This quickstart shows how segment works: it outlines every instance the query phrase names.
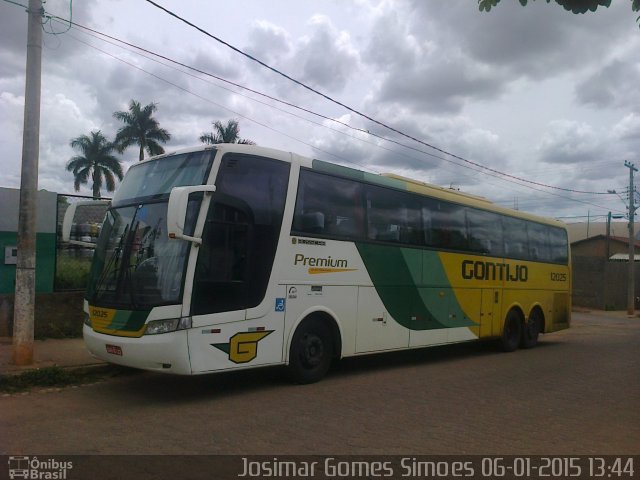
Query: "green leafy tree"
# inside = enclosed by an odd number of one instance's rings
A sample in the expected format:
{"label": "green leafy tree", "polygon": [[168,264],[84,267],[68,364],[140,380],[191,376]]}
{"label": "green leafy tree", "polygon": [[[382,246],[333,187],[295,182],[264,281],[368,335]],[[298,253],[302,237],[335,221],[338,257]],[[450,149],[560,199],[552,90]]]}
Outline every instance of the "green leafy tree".
{"label": "green leafy tree", "polygon": [[122,167],[119,159],[112,154],[116,149],[114,143],[108,141],[99,130],[92,132],[88,135],[82,135],[71,140],[70,144],[73,149],[82,153],[71,158],[66,166],[67,171],[72,172],[74,176],[74,185],[75,191],[79,191],[80,185],[85,184],[92,179],[93,198],[101,198],[100,192],[104,181],[108,192],[113,192],[115,188],[115,177],[122,181],[123,175]]}
{"label": "green leafy tree", "polygon": [[[557,3],[562,6],[565,10],[573,12],[574,14],[585,13],[588,11],[595,12],[598,7],[609,7],[611,3],[611,0],[553,0]],[[500,0],[478,0],[479,10],[488,12],[500,2]],[[636,12],[640,11],[640,0],[631,0],[632,6],[632,10]],[[522,6],[526,6],[529,0],[519,0]],[[546,0],[548,4],[552,0]],[[640,20],[639,16],[637,20]]]}
{"label": "green leafy tree", "polygon": [[233,143],[255,145],[255,142],[247,139],[241,139],[239,135],[240,134],[239,123],[236,119],[229,119],[226,126],[219,121],[213,122],[214,131],[210,133],[203,133],[199,138],[200,141],[206,144]]}
{"label": "green leafy tree", "polygon": [[127,148],[133,145],[139,145],[139,160],[143,161],[145,149],[151,155],[164,154],[164,150],[160,143],[165,143],[172,137],[167,130],[160,128],[159,123],[151,114],[157,110],[156,103],[151,103],[143,107],[140,103],[131,99],[128,111],[117,111],[112,115],[117,119],[122,121],[125,125],[118,130],[115,141],[116,147],[119,153],[123,153]]}

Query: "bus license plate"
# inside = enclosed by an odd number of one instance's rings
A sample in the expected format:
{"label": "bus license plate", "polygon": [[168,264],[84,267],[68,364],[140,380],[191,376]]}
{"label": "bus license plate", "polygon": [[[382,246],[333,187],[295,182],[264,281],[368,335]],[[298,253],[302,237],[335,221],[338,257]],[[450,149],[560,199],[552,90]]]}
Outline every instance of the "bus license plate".
{"label": "bus license plate", "polygon": [[122,356],[123,354],[122,350],[120,346],[107,344],[106,347],[107,352],[111,354]]}

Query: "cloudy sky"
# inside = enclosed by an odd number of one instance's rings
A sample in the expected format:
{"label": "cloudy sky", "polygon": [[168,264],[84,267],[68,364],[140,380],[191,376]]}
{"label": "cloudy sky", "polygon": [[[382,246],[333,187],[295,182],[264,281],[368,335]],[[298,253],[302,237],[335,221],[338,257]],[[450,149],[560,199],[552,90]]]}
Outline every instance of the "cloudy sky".
{"label": "cloudy sky", "polygon": [[[540,0],[524,8],[514,1],[506,0],[489,13],[480,13],[474,0],[280,0],[192,1],[158,0],[160,4],[225,41],[348,106],[455,156],[450,156],[388,130],[284,79],[174,18],[144,0],[79,0],[46,0],[46,11],[74,22],[212,74],[341,122],[337,123],[276,102],[152,56],[52,19],[44,25],[39,188],[72,194],[74,180],[64,166],[74,154],[69,140],[97,129],[112,139],[120,125],[112,112],[126,109],[130,99],[157,104],[156,118],[172,135],[167,150],[199,145],[198,137],[216,120],[239,119],[242,136],[262,145],[288,150],[319,159],[355,165],[373,172],[391,172],[485,196],[496,203],[573,222],[602,219],[607,212],[624,213],[629,173],[623,162],[640,163],[640,31],[630,1],[618,0],[592,14],[576,15]],[[0,0],[0,186],[19,188],[23,118],[27,15],[22,7]],[[135,147],[121,155],[125,168],[138,158]],[[620,195],[597,195],[615,189]]]}

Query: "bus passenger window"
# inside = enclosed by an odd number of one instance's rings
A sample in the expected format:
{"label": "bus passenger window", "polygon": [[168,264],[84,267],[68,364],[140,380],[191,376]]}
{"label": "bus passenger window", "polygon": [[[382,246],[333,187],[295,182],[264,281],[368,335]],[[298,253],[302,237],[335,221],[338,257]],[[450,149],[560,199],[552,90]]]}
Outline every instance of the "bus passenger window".
{"label": "bus passenger window", "polygon": [[432,200],[430,199],[424,202],[430,214],[431,227],[430,246],[446,249],[464,251],[468,249],[468,240],[465,213],[465,208],[460,205]]}
{"label": "bus passenger window", "polygon": [[548,234],[549,227],[541,224],[530,222],[528,226],[530,257],[533,260],[544,261],[546,262],[551,261],[551,252]]}
{"label": "bus passenger window", "polygon": [[568,243],[566,231],[560,228],[550,227],[549,230],[551,261],[555,263],[566,264],[568,263]]}
{"label": "bus passenger window", "polygon": [[505,216],[503,218],[505,250],[505,256],[509,258],[520,259],[525,260],[529,258],[529,242],[527,230],[528,230],[528,222],[524,220]]}
{"label": "bus passenger window", "polygon": [[501,257],[503,254],[503,239],[501,223],[501,216],[497,214],[473,208],[466,208],[469,235],[469,247],[470,251],[481,254]]}
{"label": "bus passenger window", "polygon": [[419,199],[414,195],[404,192],[375,186],[367,185],[366,190],[367,220],[368,218],[367,237],[371,240],[385,242],[401,243],[415,245],[423,245],[421,210]]}
{"label": "bus passenger window", "polygon": [[361,194],[361,184],[350,180],[312,171],[302,170],[300,173],[297,197],[292,229],[296,234],[319,235],[341,239],[357,239],[362,238],[363,222],[364,217]]}

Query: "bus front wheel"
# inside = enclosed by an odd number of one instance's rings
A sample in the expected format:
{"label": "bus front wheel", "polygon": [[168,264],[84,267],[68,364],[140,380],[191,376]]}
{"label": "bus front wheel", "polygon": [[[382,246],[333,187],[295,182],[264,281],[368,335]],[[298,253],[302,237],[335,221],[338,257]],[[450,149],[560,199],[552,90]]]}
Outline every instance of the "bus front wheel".
{"label": "bus front wheel", "polygon": [[509,352],[516,350],[520,344],[522,335],[522,329],[523,329],[521,317],[516,310],[511,310],[507,315],[505,320],[504,327],[501,339],[501,346],[504,351]]}
{"label": "bus front wheel", "polygon": [[323,378],[329,369],[333,355],[332,340],[330,330],[326,324],[319,319],[309,318],[301,323],[295,332],[291,343],[288,369],[291,379],[295,382],[301,384],[307,384],[316,382]]}

